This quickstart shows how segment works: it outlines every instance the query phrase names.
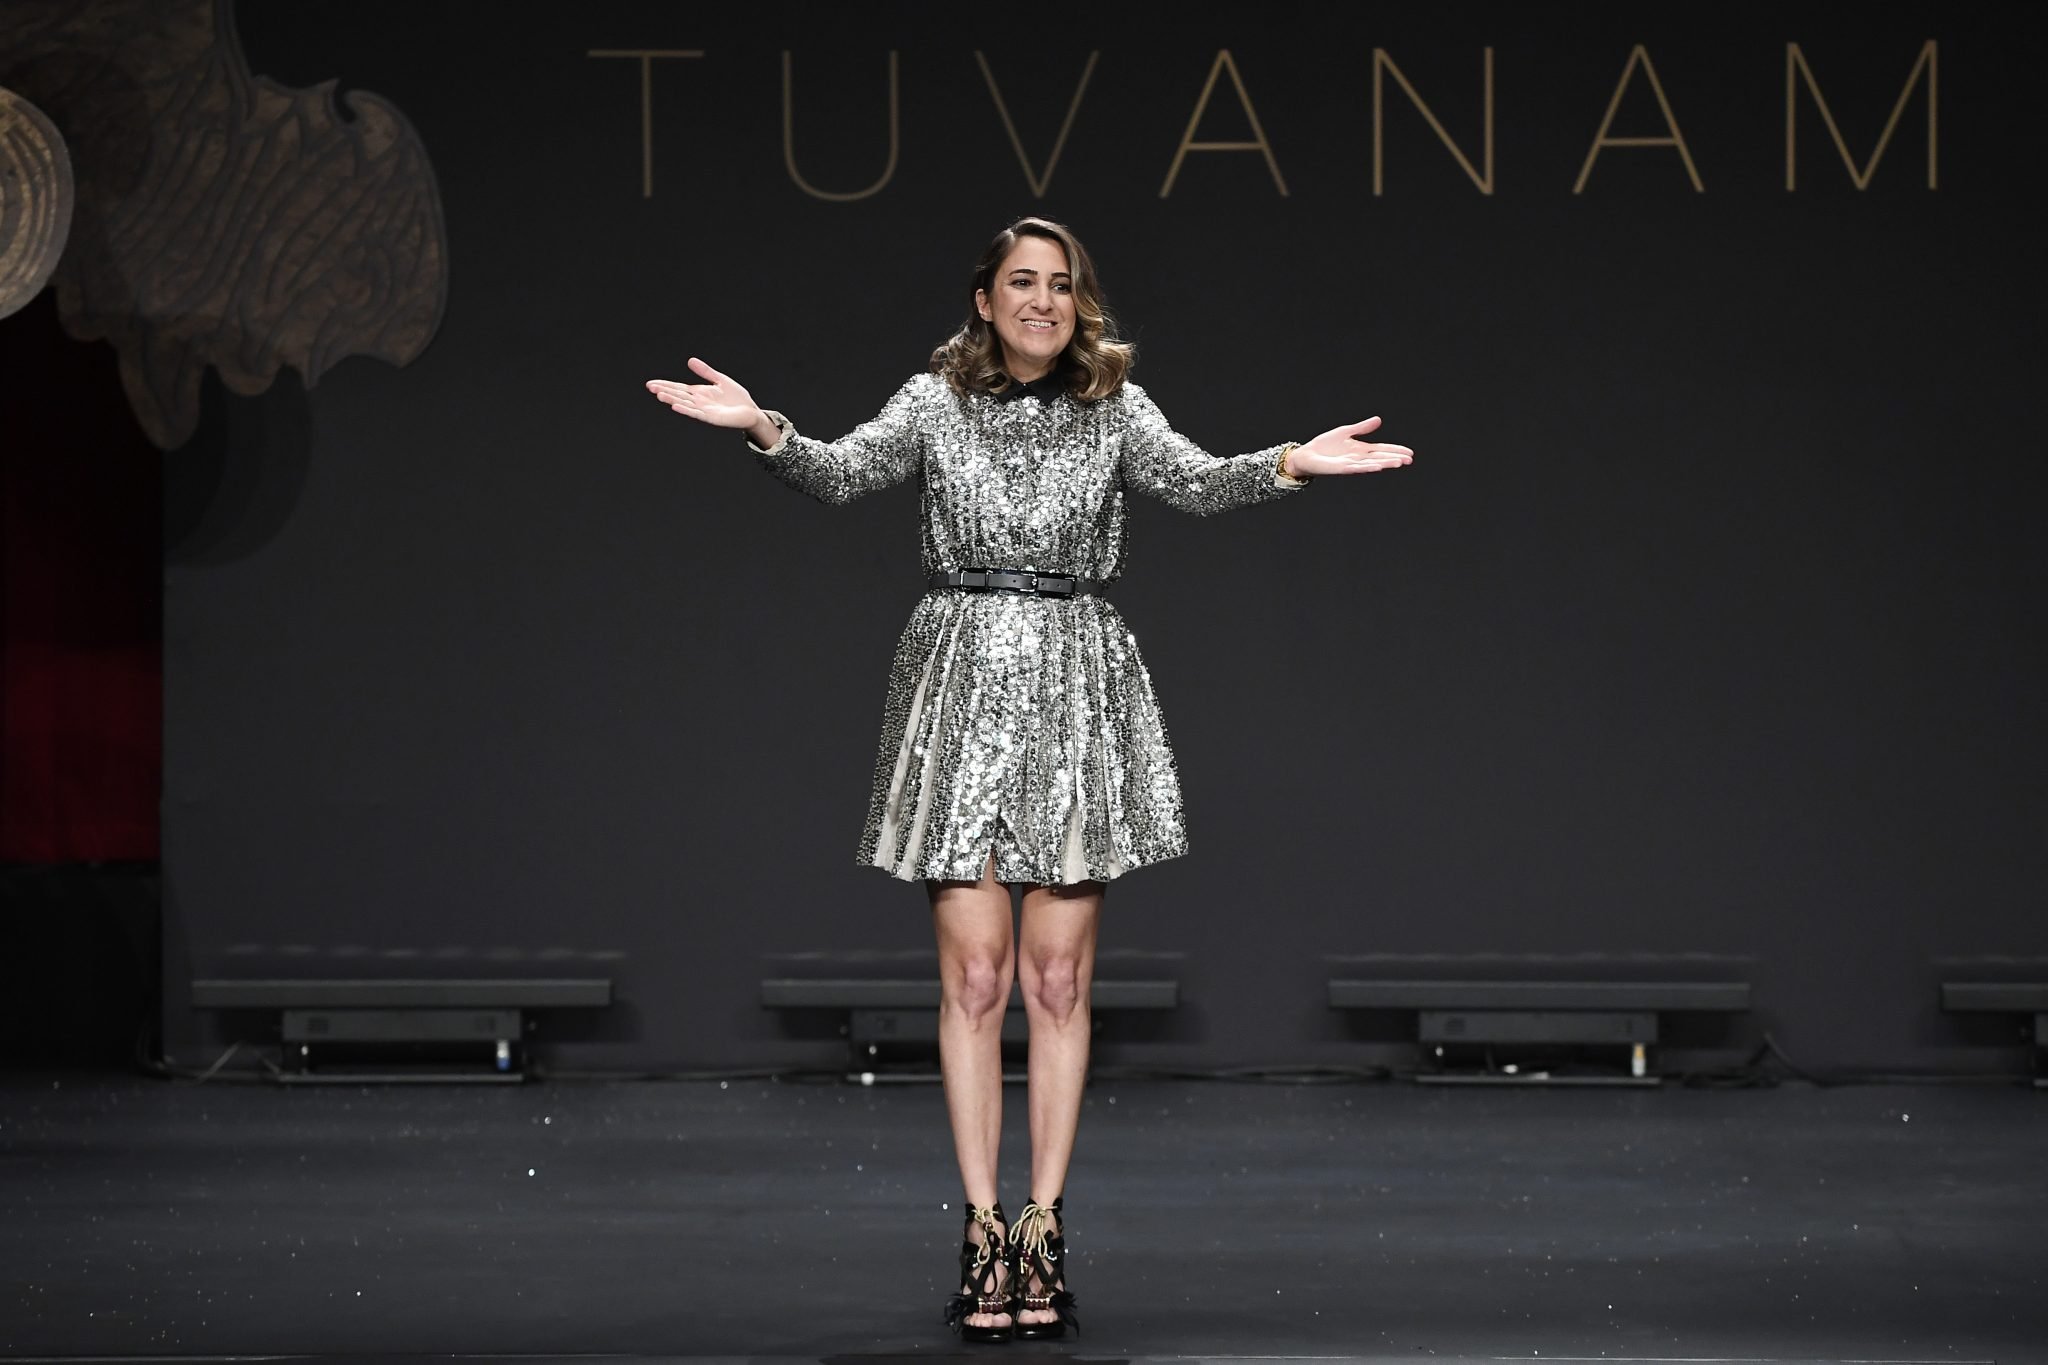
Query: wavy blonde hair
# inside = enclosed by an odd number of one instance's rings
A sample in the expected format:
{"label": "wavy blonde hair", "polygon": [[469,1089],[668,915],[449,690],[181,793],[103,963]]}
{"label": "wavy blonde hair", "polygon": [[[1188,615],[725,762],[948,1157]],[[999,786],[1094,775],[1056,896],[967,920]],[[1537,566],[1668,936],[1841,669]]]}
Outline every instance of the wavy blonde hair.
{"label": "wavy blonde hair", "polygon": [[1004,368],[1002,346],[991,325],[980,317],[974,301],[977,289],[993,301],[997,273],[1021,237],[1036,236],[1053,242],[1063,250],[1072,276],[1075,319],[1074,336],[1056,362],[1056,371],[1064,378],[1068,395],[1082,401],[1095,401],[1117,392],[1136,357],[1136,346],[1118,337],[1091,260],[1078,238],[1064,225],[1039,217],[1023,217],[999,232],[981,256],[968,291],[968,317],[957,332],[933,352],[929,367],[962,397],[974,392],[1001,393],[1015,383]]}

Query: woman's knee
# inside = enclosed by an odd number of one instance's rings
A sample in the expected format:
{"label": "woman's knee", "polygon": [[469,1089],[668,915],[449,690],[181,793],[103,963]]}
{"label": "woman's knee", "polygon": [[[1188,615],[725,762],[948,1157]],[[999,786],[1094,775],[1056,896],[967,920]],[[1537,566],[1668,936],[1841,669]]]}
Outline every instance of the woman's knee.
{"label": "woman's knee", "polygon": [[985,950],[970,950],[958,954],[949,971],[941,972],[943,1005],[976,1018],[999,1013],[1007,1006],[1012,980],[1012,964],[1006,954]]}
{"label": "woman's knee", "polygon": [[1022,974],[1022,983],[1026,1004],[1035,1013],[1062,1020],[1071,1016],[1082,1003],[1084,982],[1083,965],[1079,954],[1055,950],[1036,954]]}

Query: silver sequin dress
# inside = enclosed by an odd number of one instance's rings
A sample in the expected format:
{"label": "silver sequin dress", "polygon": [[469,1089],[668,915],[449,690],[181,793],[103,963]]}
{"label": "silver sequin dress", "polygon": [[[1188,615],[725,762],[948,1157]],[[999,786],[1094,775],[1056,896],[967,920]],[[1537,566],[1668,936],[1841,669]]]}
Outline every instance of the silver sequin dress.
{"label": "silver sequin dress", "polygon": [[[993,849],[998,879],[1054,885],[1104,879],[1188,851],[1179,778],[1154,686],[1129,628],[1105,596],[1044,597],[999,591],[936,589],[918,600],[893,657],[870,804],[856,859],[903,879],[979,879]],[[958,395],[936,374],[907,381],[876,417],[834,443],[802,436],[780,413],[768,413],[782,434],[772,449],[754,448],[766,469],[815,499],[838,504],[916,476],[920,480],[923,576],[945,569],[1026,569],[1114,581],[1125,567],[1128,491],[1145,492],[1189,513],[1206,514],[1286,496],[1306,485],[1277,475],[1280,447],[1214,458],[1177,433],[1137,384],[1093,403],[1067,397]]]}

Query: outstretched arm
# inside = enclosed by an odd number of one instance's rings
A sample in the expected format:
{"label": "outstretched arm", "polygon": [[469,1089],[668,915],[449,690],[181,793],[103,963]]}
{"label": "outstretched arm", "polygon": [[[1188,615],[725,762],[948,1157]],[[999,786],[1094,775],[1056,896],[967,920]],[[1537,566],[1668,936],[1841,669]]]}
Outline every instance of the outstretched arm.
{"label": "outstretched arm", "polygon": [[1414,452],[1408,447],[1394,444],[1366,442],[1360,438],[1379,429],[1382,418],[1374,416],[1360,422],[1326,431],[1305,444],[1291,447],[1284,458],[1282,472],[1300,480],[1322,474],[1339,475],[1366,473],[1399,467],[1411,463]]}
{"label": "outstretched arm", "polygon": [[717,371],[701,359],[690,357],[688,368],[707,382],[698,384],[666,380],[648,380],[645,386],[654,396],[678,412],[710,425],[745,430],[756,445],[765,448],[777,443],[779,432],[766,413],[755,404],[747,390],[732,378]]}
{"label": "outstretched arm", "polygon": [[1378,427],[1378,418],[1328,431],[1301,445],[1289,443],[1229,457],[1212,456],[1173,429],[1158,408],[1136,384],[1124,386],[1125,419],[1120,450],[1121,472],[1127,486],[1200,516],[1281,497],[1303,488],[1314,475],[1368,472],[1407,463],[1414,453],[1404,446],[1365,443],[1356,438]]}
{"label": "outstretched arm", "polygon": [[742,385],[694,357],[689,368],[708,382],[699,385],[662,380],[647,381],[647,390],[674,410],[711,425],[745,431],[764,467],[804,493],[828,503],[842,503],[901,481],[916,471],[923,437],[914,409],[916,379],[906,383],[877,416],[834,443],[801,436],[783,414],[758,407]]}

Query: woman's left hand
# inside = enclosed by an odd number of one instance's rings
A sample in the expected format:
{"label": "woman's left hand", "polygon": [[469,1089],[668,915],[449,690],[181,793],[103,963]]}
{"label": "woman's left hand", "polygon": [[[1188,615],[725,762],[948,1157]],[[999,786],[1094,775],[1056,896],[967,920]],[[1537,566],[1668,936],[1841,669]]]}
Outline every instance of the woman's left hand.
{"label": "woman's left hand", "polygon": [[1410,464],[1414,451],[1402,445],[1369,442],[1359,439],[1381,426],[1381,419],[1375,416],[1356,423],[1327,431],[1287,452],[1287,471],[1290,476],[1355,474],[1379,471]]}

